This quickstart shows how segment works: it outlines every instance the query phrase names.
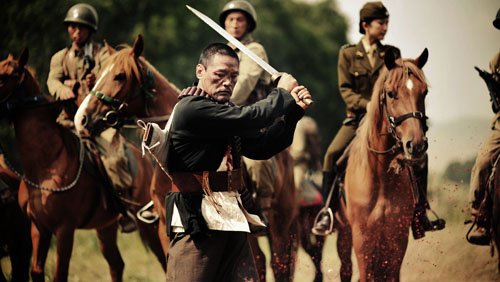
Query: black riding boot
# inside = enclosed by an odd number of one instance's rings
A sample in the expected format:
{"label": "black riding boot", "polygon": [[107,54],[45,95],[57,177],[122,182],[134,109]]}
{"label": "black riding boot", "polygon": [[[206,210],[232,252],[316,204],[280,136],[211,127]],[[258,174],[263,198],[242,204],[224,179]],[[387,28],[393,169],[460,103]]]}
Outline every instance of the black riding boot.
{"label": "black riding boot", "polygon": [[[316,235],[324,236],[330,234],[332,231],[333,216],[338,209],[339,205],[339,185],[333,185],[337,173],[328,172],[323,172],[322,189],[322,194],[326,204],[327,199],[330,193],[332,193],[332,197],[328,207],[326,205],[320,212],[314,225],[312,229],[312,233]],[[327,209],[330,208],[330,211]]]}
{"label": "black riding boot", "polygon": [[474,209],[473,216],[475,219],[476,229],[468,234],[467,239],[471,244],[486,246],[490,244],[491,238],[490,230],[491,226],[491,222],[490,221],[491,217],[492,201],[490,197],[487,192],[481,204],[478,208]]}
{"label": "black riding boot", "polygon": [[411,225],[412,233],[415,240],[425,237],[425,231],[435,231],[444,229],[446,223],[444,219],[438,218],[432,222],[427,216],[427,209],[431,209],[427,200],[427,177],[428,173],[427,158],[424,164],[414,167],[414,174],[416,178],[417,185],[419,198],[415,209],[413,219]]}

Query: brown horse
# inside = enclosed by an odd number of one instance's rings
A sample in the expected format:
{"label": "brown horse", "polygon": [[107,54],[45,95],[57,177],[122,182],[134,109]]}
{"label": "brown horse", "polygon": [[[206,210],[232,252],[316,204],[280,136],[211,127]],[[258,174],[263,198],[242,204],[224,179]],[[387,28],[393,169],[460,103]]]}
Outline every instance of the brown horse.
{"label": "brown horse", "polygon": [[[108,59],[110,68],[104,70],[94,90],[94,95],[87,98],[80,107],[75,118],[75,125],[80,131],[93,133],[97,132],[110,125],[110,119],[114,121],[133,116],[146,120],[153,120],[157,117],[164,117],[170,114],[177,100],[180,91],[154,68],[151,64],[141,57],[144,43],[141,35],[136,38],[132,48],[124,48]],[[276,190],[273,208],[273,214],[270,219],[273,255],[272,263],[276,279],[287,281],[293,276],[295,257],[297,232],[295,222],[297,211],[293,181],[292,161],[288,151],[278,155],[280,167],[276,185]],[[154,204],[160,212],[160,226],[159,230],[162,242],[166,253],[169,240],[166,233],[166,223],[164,201],[166,194],[171,190],[170,181],[161,168],[157,167],[154,176],[151,188]],[[265,262],[261,251],[258,262],[265,273]],[[166,119],[156,118],[156,122],[162,127],[166,124]],[[252,239],[254,247],[257,241]]]}
{"label": "brown horse", "polygon": [[[124,48],[119,51],[113,51],[104,70],[94,88],[95,95],[89,95],[79,108],[75,117],[75,125],[78,131],[82,134],[96,135],[106,128],[112,126],[116,127],[122,124],[123,119],[135,116],[144,120],[156,121],[161,127],[165,125],[180,93],[179,89],[171,83],[148,62],[141,56],[145,44],[140,34],[136,39],[132,48],[128,47]],[[150,186],[151,196],[155,208],[159,214],[159,223],[158,232],[165,256],[168,246],[169,240],[167,236],[164,200],[166,195],[171,189],[170,180],[158,165],[156,166]]]}
{"label": "brown horse", "polygon": [[[54,281],[66,281],[73,244],[75,229],[96,229],[102,252],[109,265],[112,281],[121,281],[124,267],[124,263],[117,246],[118,210],[112,207],[110,190],[104,186],[102,178],[92,165],[92,161],[86,152],[84,142],[69,130],[56,123],[56,118],[61,109],[61,102],[56,102],[41,94],[40,89],[32,74],[24,67],[28,59],[28,52],[24,50],[17,61],[10,56],[0,63],[0,105],[9,111],[8,116],[13,122],[22,165],[25,172],[20,186],[19,195],[19,203],[27,203],[26,210],[32,221],[31,232],[33,247],[33,258],[31,273],[33,281],[45,281],[44,267],[52,235],[57,238],[57,258]],[[150,162],[142,159],[138,148],[131,148],[139,163],[129,201],[143,205],[151,200],[148,188],[152,173]],[[141,236],[153,250],[163,265],[165,260],[156,232],[152,226],[138,224]],[[131,207],[132,210],[140,207]]]}
{"label": "brown horse", "polygon": [[353,244],[357,259],[361,281],[399,281],[401,265],[407,248],[409,231],[415,204],[418,198],[415,180],[411,166],[412,162],[424,156],[427,146],[424,130],[425,114],[425,98],[427,91],[426,79],[421,69],[427,61],[428,53],[426,48],[416,60],[396,59],[393,52],[386,52],[385,67],[375,85],[371,100],[367,108],[367,112],[359,128],[350,148],[345,177],[346,205],[346,214],[352,228]]}
{"label": "brown horse", "polygon": [[[267,237],[269,241],[270,249],[270,262],[273,272],[275,281],[293,281],[297,253],[299,240],[299,208],[294,181],[293,166],[293,160],[288,150],[285,150],[275,155],[278,166],[274,187],[275,189],[269,214],[269,224]],[[254,235],[249,237],[249,241],[253,252],[260,280],[266,282],[266,261],[264,253],[258,243],[258,236]],[[246,183],[251,187],[251,183]]]}
{"label": "brown horse", "polygon": [[[30,221],[21,209],[18,203],[18,190],[20,182],[20,178],[10,169],[5,160],[3,155],[0,149],[0,226],[2,226],[2,232],[0,232],[0,249],[5,246],[8,251],[7,255],[9,255],[11,264],[11,275],[12,281],[29,281],[29,267],[31,255]],[[0,281],[7,281],[0,266]]]}

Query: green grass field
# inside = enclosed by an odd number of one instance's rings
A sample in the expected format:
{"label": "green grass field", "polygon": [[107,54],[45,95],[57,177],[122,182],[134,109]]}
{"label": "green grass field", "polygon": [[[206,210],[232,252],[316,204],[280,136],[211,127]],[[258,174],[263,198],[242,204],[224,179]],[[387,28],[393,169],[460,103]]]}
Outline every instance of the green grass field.
{"label": "green grass field", "polygon": [[[438,232],[428,233],[426,237],[417,241],[410,239],[401,274],[401,281],[500,281],[500,275],[497,270],[497,253],[491,258],[489,248],[470,245],[465,241],[465,234],[469,226],[464,226],[463,222],[466,217],[467,197],[467,187],[462,184],[437,182],[436,177],[431,177],[430,195],[431,205],[438,214],[447,220],[447,229]],[[106,262],[100,253],[96,237],[94,231],[77,231],[70,268],[69,281],[110,281],[109,271]],[[125,264],[124,281],[165,281],[165,277],[161,267],[152,253],[144,248],[137,233],[131,234],[119,234],[119,245]],[[327,238],[324,250],[324,256],[322,267],[325,277],[325,281],[340,281],[338,273],[340,267],[335,245],[336,233]],[[294,281],[306,282],[314,279],[314,268],[310,259],[303,250],[299,248],[295,277]],[[46,280],[50,281],[54,270],[55,256],[55,243],[53,240],[46,267]],[[10,265],[7,258],[2,258],[1,263],[4,270],[10,271]],[[268,243],[262,238],[259,243],[266,248]],[[352,281],[357,281],[358,277],[356,271]],[[271,273],[266,281],[273,281]],[[268,274],[272,269],[268,268]]]}

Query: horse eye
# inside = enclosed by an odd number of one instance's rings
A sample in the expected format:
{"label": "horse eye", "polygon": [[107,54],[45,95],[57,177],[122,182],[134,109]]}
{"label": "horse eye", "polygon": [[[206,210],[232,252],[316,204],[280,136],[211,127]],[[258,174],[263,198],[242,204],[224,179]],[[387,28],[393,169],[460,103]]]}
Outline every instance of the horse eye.
{"label": "horse eye", "polygon": [[114,80],[119,81],[124,81],[126,78],[124,73],[120,73],[116,75],[114,79]]}
{"label": "horse eye", "polygon": [[394,95],[392,91],[388,91],[390,92],[387,92],[388,97],[393,98],[394,98]]}

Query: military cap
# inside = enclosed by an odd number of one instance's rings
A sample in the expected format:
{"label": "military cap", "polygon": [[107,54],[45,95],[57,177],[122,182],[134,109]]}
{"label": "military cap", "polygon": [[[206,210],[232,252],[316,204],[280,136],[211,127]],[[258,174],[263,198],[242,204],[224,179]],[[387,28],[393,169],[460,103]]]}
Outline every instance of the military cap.
{"label": "military cap", "polygon": [[500,8],[497,12],[495,20],[493,22],[494,27],[498,29],[500,29]]}
{"label": "military cap", "polygon": [[367,2],[362,8],[360,11],[360,20],[363,21],[367,19],[375,19],[388,18],[389,14],[386,8],[382,3],[383,2]]}

